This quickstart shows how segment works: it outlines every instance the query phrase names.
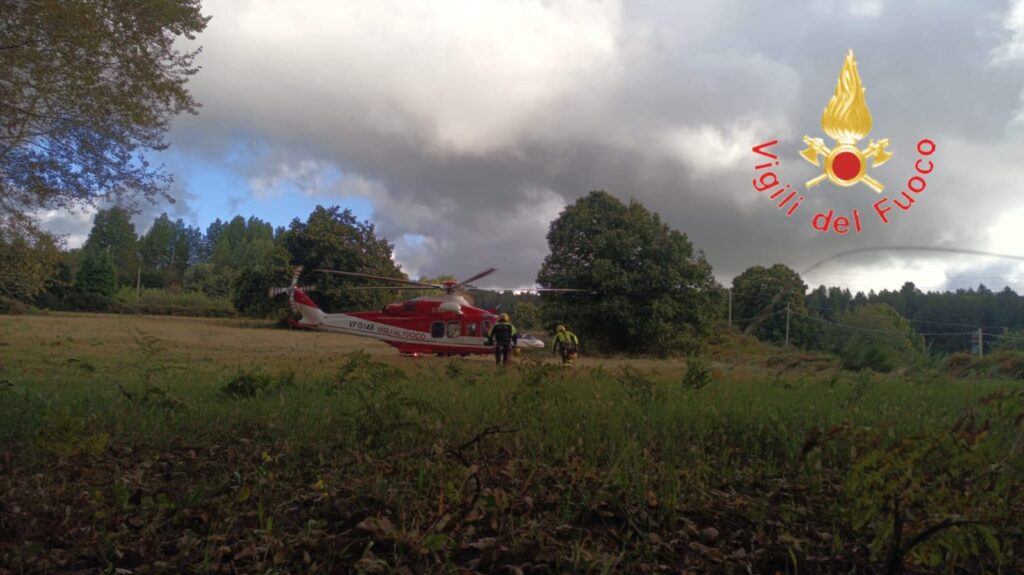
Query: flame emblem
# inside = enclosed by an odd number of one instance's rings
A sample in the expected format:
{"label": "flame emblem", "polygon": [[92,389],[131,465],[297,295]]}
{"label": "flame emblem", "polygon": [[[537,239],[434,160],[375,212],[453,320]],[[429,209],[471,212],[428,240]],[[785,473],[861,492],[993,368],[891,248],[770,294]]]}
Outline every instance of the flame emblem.
{"label": "flame emblem", "polygon": [[822,166],[818,157],[825,157],[824,173],[807,182],[805,186],[809,189],[828,179],[839,186],[848,187],[862,182],[876,192],[881,193],[885,186],[866,173],[868,158],[873,160],[872,167],[881,166],[893,156],[886,149],[890,142],[888,138],[878,141],[871,140],[868,146],[861,151],[855,144],[867,135],[872,127],[872,118],[865,100],[865,89],[861,82],[852,49],[846,56],[838,79],[835,92],[825,108],[821,122],[822,130],[838,144],[830,150],[821,138],[811,138],[805,135],[803,141],[808,147],[799,153],[805,160],[816,166]]}

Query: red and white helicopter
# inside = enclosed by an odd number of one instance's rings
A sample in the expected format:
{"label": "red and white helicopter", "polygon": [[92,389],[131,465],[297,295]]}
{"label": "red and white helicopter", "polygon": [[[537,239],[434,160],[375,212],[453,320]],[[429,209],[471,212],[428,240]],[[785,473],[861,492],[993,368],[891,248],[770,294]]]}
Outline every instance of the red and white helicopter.
{"label": "red and white helicopter", "polygon": [[[297,286],[302,267],[293,273],[291,285],[286,288],[270,288],[270,297],[288,292],[291,306],[302,315],[301,320],[289,320],[296,327],[374,338],[396,347],[401,353],[416,356],[423,354],[454,355],[491,354],[494,348],[485,341],[490,328],[499,320],[496,311],[477,308],[470,304],[463,295],[468,290],[477,288],[469,284],[495,272],[493,267],[462,281],[446,281],[440,284],[434,284],[349,272],[321,269],[313,270],[322,273],[390,282],[396,285],[384,286],[355,286],[347,289],[442,290],[444,295],[419,297],[402,302],[388,304],[380,311],[357,311],[346,313],[324,313],[304,292],[315,288]],[[521,349],[544,349],[546,344],[541,340],[525,334],[519,336],[517,346]],[[586,291],[567,289],[538,289],[543,292]]]}

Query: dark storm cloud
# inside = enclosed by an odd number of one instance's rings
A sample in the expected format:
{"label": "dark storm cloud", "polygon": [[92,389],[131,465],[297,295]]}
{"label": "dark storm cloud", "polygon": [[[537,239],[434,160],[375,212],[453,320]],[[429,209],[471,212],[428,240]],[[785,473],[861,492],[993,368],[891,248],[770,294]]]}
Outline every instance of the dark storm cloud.
{"label": "dark storm cloud", "polygon": [[[1016,246],[997,246],[987,232],[1005,211],[1024,206],[1012,192],[1024,174],[1017,160],[1022,134],[1012,124],[1021,107],[1021,8],[1002,2],[766,2],[666,3],[562,2],[388,4],[309,2],[209,2],[205,11],[215,16],[203,38],[202,71],[191,86],[204,106],[200,117],[179,120],[172,139],[177,151],[220,162],[248,178],[254,194],[269,182],[293,178],[304,192],[331,198],[366,197],[374,201],[377,229],[397,244],[396,256],[413,274],[466,276],[491,265],[502,271],[488,280],[507,287],[530,285],[547,248],[544,237],[548,224],[564,205],[595,188],[643,202],[703,249],[724,282],[751,265],[783,262],[800,271],[833,253],[862,246],[939,244],[1015,251]],[[891,138],[892,161],[870,172],[887,185],[886,195],[896,195],[912,172],[915,141],[926,136],[938,142],[937,168],[914,207],[884,226],[869,212],[876,195],[864,186],[840,189],[825,184],[810,192],[798,215],[788,218],[749,186],[756,161],[751,146],[778,137],[779,178],[799,189],[816,171],[797,156],[803,134],[821,138],[820,114],[833,92],[844,54],[854,48],[875,124],[869,138]],[[914,255],[873,255],[841,261],[807,281],[841,283],[827,273],[896,271],[881,283],[901,280]],[[813,211],[831,208],[847,213],[856,206],[864,219],[864,233],[839,237],[815,233],[806,225]],[[927,259],[920,266],[940,266],[943,262]]]}

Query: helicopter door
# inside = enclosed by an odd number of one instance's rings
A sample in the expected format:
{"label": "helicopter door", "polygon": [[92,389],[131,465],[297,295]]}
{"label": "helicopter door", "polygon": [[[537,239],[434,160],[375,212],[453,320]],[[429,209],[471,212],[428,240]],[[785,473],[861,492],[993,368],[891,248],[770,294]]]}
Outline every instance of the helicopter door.
{"label": "helicopter door", "polygon": [[431,324],[431,338],[439,338],[444,337],[445,333],[445,326],[444,322],[437,321]]}
{"label": "helicopter door", "polygon": [[477,333],[477,322],[470,322],[466,324],[466,335],[470,337],[476,337]]}
{"label": "helicopter door", "polygon": [[485,321],[481,322],[481,334],[487,336],[489,333],[491,326],[492,325],[490,321]]}

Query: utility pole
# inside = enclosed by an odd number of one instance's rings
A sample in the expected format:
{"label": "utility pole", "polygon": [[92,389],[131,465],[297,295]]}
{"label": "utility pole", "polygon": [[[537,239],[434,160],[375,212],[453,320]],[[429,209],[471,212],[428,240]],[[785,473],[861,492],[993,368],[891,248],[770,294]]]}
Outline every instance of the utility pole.
{"label": "utility pole", "polygon": [[728,319],[729,331],[731,331],[732,323],[732,293],[731,288],[727,288],[728,294]]}
{"label": "utility pole", "polygon": [[790,327],[790,305],[791,304],[787,303],[786,312],[786,322],[785,341],[785,345],[784,347],[788,348],[789,337]]}
{"label": "utility pole", "polygon": [[979,357],[983,357],[984,353],[983,346],[983,328],[978,328],[977,332],[978,342]]}
{"label": "utility pole", "polygon": [[141,296],[141,267],[137,268],[137,304],[140,300]]}

